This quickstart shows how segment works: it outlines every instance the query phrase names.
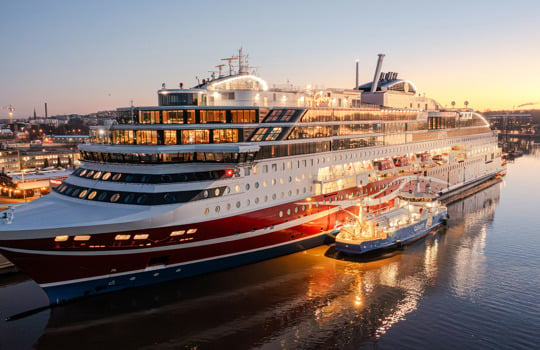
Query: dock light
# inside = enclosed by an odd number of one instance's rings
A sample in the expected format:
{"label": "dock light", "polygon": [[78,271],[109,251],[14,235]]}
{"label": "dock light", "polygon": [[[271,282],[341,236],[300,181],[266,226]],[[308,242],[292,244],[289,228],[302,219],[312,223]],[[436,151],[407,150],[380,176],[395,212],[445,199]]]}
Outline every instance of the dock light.
{"label": "dock light", "polygon": [[228,177],[232,177],[234,173],[234,170],[232,169],[228,169],[225,171],[225,175]]}

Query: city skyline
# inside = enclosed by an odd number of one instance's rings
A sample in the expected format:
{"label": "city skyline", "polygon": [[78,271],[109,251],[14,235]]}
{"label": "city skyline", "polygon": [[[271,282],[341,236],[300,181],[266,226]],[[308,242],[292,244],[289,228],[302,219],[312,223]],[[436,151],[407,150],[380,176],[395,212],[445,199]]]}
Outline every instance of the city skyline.
{"label": "city skyline", "polygon": [[[217,1],[183,2],[168,1],[154,2],[98,1],[89,3],[62,1],[30,2],[3,3],[0,8],[7,15],[0,23],[3,57],[0,72],[0,107],[15,107],[14,118],[26,118],[33,115],[34,107],[38,115],[44,115],[44,103],[48,102],[48,115],[83,114],[129,106],[131,99],[136,106],[157,105],[157,91],[164,82],[169,88],[182,82],[188,88],[209,75],[221,59],[235,54],[241,46],[250,56],[250,63],[258,67],[258,74],[272,86],[285,84],[353,88],[355,79],[355,59],[360,63],[360,84],[372,79],[378,53],[386,53],[383,70],[399,72],[399,76],[415,82],[419,92],[449,107],[454,100],[459,108],[467,101],[476,110],[517,108],[520,104],[540,102],[540,89],[536,86],[540,73],[540,47],[534,43],[540,42],[540,4],[532,1],[519,2],[458,1],[439,5],[428,1],[386,1],[378,4],[348,1],[274,2],[270,5],[241,1],[222,3]],[[8,110],[0,108],[0,118],[8,118]]]}

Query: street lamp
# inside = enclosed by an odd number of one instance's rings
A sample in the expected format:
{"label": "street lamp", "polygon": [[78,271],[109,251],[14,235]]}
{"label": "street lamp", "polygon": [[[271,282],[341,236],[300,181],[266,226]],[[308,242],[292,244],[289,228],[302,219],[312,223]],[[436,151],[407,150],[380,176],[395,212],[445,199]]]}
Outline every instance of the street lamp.
{"label": "street lamp", "polygon": [[22,187],[23,195],[23,201],[26,202],[26,189],[24,187],[24,173],[25,169],[21,169],[21,173],[22,185],[23,189]]}

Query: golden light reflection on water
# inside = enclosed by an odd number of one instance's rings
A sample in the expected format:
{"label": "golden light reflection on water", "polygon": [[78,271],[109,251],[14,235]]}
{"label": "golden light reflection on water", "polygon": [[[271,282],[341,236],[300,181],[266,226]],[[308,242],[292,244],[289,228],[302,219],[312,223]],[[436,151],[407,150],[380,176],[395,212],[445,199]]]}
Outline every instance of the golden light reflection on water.
{"label": "golden light reflection on water", "polygon": [[[402,321],[419,308],[420,301],[424,298],[427,290],[439,280],[441,260],[452,288],[460,295],[474,295],[477,285],[484,277],[485,261],[484,254],[487,231],[486,221],[492,221],[494,210],[498,202],[499,187],[493,188],[456,204],[453,213],[455,219],[450,227],[441,229],[415,245],[388,257],[373,261],[367,262],[341,256],[340,259],[330,259],[322,253],[318,264],[318,268],[314,268],[307,292],[308,299],[322,296],[325,300],[314,311],[317,332],[331,332],[340,324],[347,323],[347,330],[343,330],[344,335],[349,332],[348,338],[354,338],[358,331],[362,333],[371,327],[369,333],[374,339],[378,339],[388,332],[393,326]],[[296,341],[300,341],[307,332],[303,333],[297,327],[295,335]],[[312,325],[306,320],[300,328],[306,327],[313,331]],[[449,244],[452,249],[444,248],[444,244]]]}
{"label": "golden light reflection on water", "polygon": [[426,276],[430,279],[434,279],[436,277],[438,269],[437,268],[437,258],[438,254],[439,242],[436,238],[431,245],[426,245],[426,249],[424,257],[424,267]]}
{"label": "golden light reflection on water", "polygon": [[396,286],[402,291],[404,295],[401,299],[397,300],[396,306],[392,310],[382,321],[375,333],[375,337],[379,338],[383,335],[395,324],[405,319],[406,315],[417,309],[419,300],[421,299],[424,293],[427,283],[430,279],[425,277],[424,275],[429,275],[429,271],[433,270],[432,266],[436,264],[436,258],[432,259],[424,260],[423,269],[420,269],[417,273],[401,278],[394,277],[396,281]]}
{"label": "golden light reflection on water", "polygon": [[458,227],[460,233],[465,235],[456,248],[451,285],[452,290],[457,296],[462,297],[475,298],[481,285],[484,283],[486,276],[486,259],[485,254],[487,234],[487,224],[493,220],[495,209],[499,203],[500,184],[491,187],[459,203],[461,211],[467,215],[463,216],[462,221]]}
{"label": "golden light reflection on water", "polygon": [[462,297],[474,297],[480,285],[485,280],[486,259],[484,254],[486,243],[486,227],[482,226],[474,237],[467,237],[462,246],[458,248],[456,254],[452,285],[455,294]]}

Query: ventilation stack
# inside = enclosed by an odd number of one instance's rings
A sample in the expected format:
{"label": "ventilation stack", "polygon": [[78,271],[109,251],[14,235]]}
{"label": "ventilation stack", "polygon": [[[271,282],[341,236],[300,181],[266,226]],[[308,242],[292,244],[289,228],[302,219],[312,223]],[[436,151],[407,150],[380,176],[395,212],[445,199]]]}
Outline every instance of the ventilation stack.
{"label": "ventilation stack", "polygon": [[376,91],[378,87],[378,82],[382,67],[382,62],[385,56],[385,54],[378,54],[378,59],[376,69],[373,80],[371,90],[371,92],[376,92]]}

